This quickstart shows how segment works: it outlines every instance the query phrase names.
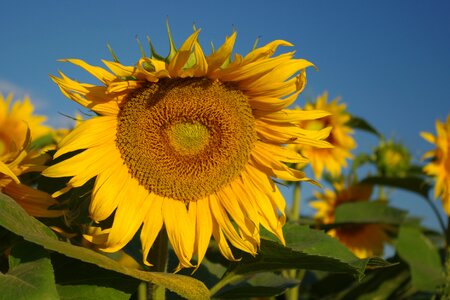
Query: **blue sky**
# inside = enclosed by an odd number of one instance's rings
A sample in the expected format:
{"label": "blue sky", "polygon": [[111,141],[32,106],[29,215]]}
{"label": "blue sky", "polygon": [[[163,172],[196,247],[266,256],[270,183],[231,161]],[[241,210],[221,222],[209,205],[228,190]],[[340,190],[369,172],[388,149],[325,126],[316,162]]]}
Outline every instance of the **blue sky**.
{"label": "blue sky", "polygon": [[[433,1],[191,1],[109,1],[9,1],[2,4],[2,15],[0,19],[0,93],[14,92],[18,97],[28,94],[36,104],[37,113],[49,115],[49,123],[55,126],[68,126],[71,122],[59,113],[73,115],[80,108],[65,98],[47,76],[60,70],[79,80],[91,79],[76,68],[56,61],[61,58],[80,58],[92,64],[101,65],[101,59],[111,59],[106,44],[110,44],[123,63],[134,64],[140,56],[135,36],[145,42],[147,34],[161,54],[166,54],[168,49],[165,21],[169,18],[174,38],[178,45],[192,32],[192,23],[202,29],[200,40],[205,50],[211,41],[217,46],[235,29],[238,33],[235,52],[248,53],[257,37],[264,43],[277,39],[284,39],[294,44],[297,56],[314,62],[319,70],[308,70],[308,86],[296,104],[303,105],[305,97],[312,98],[326,90],[331,97],[340,96],[352,114],[365,118],[387,137],[392,137],[407,144],[416,160],[431,147],[419,135],[420,131],[435,132],[435,119],[444,120],[450,109],[450,98],[447,90],[450,85],[450,2],[441,0]],[[398,205],[412,209],[414,213],[428,218],[428,207],[419,199],[407,193],[400,193]],[[377,142],[373,137],[358,132],[357,136],[361,149],[369,149]],[[437,224],[431,220],[431,226]]]}

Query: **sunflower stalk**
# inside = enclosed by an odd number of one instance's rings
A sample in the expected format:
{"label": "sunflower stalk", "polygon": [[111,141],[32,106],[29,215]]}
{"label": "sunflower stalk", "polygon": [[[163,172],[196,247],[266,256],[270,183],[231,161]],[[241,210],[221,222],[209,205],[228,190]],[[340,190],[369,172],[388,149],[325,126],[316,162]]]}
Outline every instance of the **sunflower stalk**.
{"label": "sunflower stalk", "polygon": [[[149,254],[149,261],[154,265],[149,271],[156,272],[165,272],[167,268],[168,252],[168,238],[166,230],[163,228],[159,233],[157,238],[154,243],[152,248]],[[148,299],[157,300],[165,300],[165,288],[154,284],[148,284],[148,292],[147,290]]]}
{"label": "sunflower stalk", "polygon": [[450,215],[447,219],[447,227],[445,232],[446,234],[445,238],[446,238],[445,267],[446,276],[447,280],[445,285],[443,289],[443,293],[442,298],[447,300],[449,296],[450,298]]}
{"label": "sunflower stalk", "polygon": [[442,218],[440,214],[438,209],[434,203],[430,198],[426,197],[424,198],[432,210],[437,219],[440,226],[442,230],[443,234],[447,235],[446,236],[446,247],[448,248],[450,244],[450,235],[448,227],[446,227]]}
{"label": "sunflower stalk", "polygon": [[[294,185],[292,204],[290,215],[290,220],[294,222],[298,221],[300,216],[301,189],[301,182],[295,182]],[[286,292],[286,300],[297,300],[299,293],[299,286],[295,286]],[[294,269],[287,272],[287,277],[293,279],[298,279],[300,282],[304,275],[304,270],[298,270]]]}
{"label": "sunflower stalk", "polygon": [[294,222],[299,220],[300,212],[301,192],[301,183],[299,182],[295,182],[294,185],[293,196],[292,205],[290,213],[290,220]]}

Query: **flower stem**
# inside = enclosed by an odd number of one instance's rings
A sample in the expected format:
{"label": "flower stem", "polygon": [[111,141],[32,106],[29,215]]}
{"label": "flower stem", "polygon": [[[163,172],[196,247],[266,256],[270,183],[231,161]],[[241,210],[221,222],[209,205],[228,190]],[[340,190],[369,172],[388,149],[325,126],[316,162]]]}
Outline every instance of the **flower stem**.
{"label": "flower stem", "polygon": [[290,212],[290,220],[292,221],[296,221],[299,219],[300,213],[301,192],[301,189],[300,182],[295,182],[294,185],[293,195],[291,211]]}
{"label": "flower stem", "polygon": [[[295,182],[294,185],[292,204],[290,215],[290,220],[294,222],[299,220],[300,214],[301,191],[301,187],[300,182]],[[295,286],[286,292],[286,300],[297,300],[299,293],[299,286]],[[292,279],[301,279],[304,274],[304,270],[290,270],[287,272],[287,276]]]}
{"label": "flower stem", "polygon": [[[167,267],[168,249],[168,239],[166,230],[163,228],[158,235],[154,243],[152,248],[149,253],[149,260],[154,266],[148,271],[157,272],[165,272]],[[165,288],[154,284],[148,284],[148,293],[149,299],[156,300],[165,300]]]}
{"label": "flower stem", "polygon": [[448,216],[447,221],[447,227],[445,233],[446,242],[445,247],[445,269],[447,281],[443,289],[443,292],[442,299],[447,299],[450,295],[450,216]]}
{"label": "flower stem", "polygon": [[449,244],[450,238],[449,236],[448,229],[445,225],[443,220],[437,208],[434,204],[432,200],[427,197],[425,197],[426,201],[430,206],[434,213],[437,219],[444,234],[446,234],[447,247]]}
{"label": "flower stem", "polygon": [[213,286],[210,290],[210,295],[211,297],[215,295],[217,292],[228,284],[238,281],[246,277],[243,275],[230,275],[223,278]]}

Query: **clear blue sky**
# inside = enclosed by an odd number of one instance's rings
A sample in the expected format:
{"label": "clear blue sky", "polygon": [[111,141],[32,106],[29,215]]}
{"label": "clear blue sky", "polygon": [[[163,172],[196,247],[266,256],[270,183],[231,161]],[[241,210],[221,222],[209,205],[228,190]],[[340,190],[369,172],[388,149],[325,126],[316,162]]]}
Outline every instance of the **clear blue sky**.
{"label": "clear blue sky", "polygon": [[[305,58],[316,64],[320,71],[309,70],[307,87],[297,104],[303,105],[305,97],[314,97],[327,89],[331,97],[341,96],[351,113],[365,118],[387,137],[394,137],[408,145],[416,159],[431,147],[418,136],[420,131],[433,131],[436,118],[443,120],[450,111],[450,98],[448,91],[450,84],[450,1],[276,1],[91,1],[10,1],[2,3],[0,22],[0,91],[4,93],[13,92],[20,97],[27,93],[37,105],[37,112],[48,115],[50,124],[62,127],[71,123],[60,113],[73,115],[79,107],[65,98],[49,78],[48,74],[56,74],[58,69],[77,79],[90,79],[84,73],[68,65],[55,61],[60,58],[81,58],[92,64],[101,65],[100,59],[111,59],[105,44],[110,43],[123,63],[132,64],[141,56],[134,37],[138,36],[144,43],[148,34],[162,54],[166,54],[168,48],[165,22],[168,15],[174,37],[178,45],[192,32],[192,23],[202,29],[200,38],[205,50],[211,41],[217,46],[235,29],[239,32],[235,51],[244,54],[249,51],[258,36],[263,44],[275,39],[284,39],[294,44],[298,57]],[[410,194],[401,194],[400,206],[410,207],[419,215],[427,216],[428,207]],[[357,134],[361,147],[371,147],[376,140],[366,134]]]}

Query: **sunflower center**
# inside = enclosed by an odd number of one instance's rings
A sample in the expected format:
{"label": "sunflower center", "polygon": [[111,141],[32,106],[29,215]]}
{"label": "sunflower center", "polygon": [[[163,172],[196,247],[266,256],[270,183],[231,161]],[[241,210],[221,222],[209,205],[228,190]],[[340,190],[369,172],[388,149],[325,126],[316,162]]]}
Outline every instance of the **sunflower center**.
{"label": "sunflower center", "polygon": [[202,124],[198,123],[177,123],[172,126],[169,131],[169,138],[172,145],[177,151],[187,153],[191,152],[192,154],[197,153],[205,147],[208,143],[210,134],[208,128]]}
{"label": "sunflower center", "polygon": [[119,114],[116,144],[131,175],[149,191],[162,196],[184,201],[194,201],[214,193],[237,177],[246,166],[256,138],[253,114],[247,98],[240,90],[230,85],[202,78],[192,78],[188,79],[162,79],[158,82],[149,84],[138,89],[126,99]]}

